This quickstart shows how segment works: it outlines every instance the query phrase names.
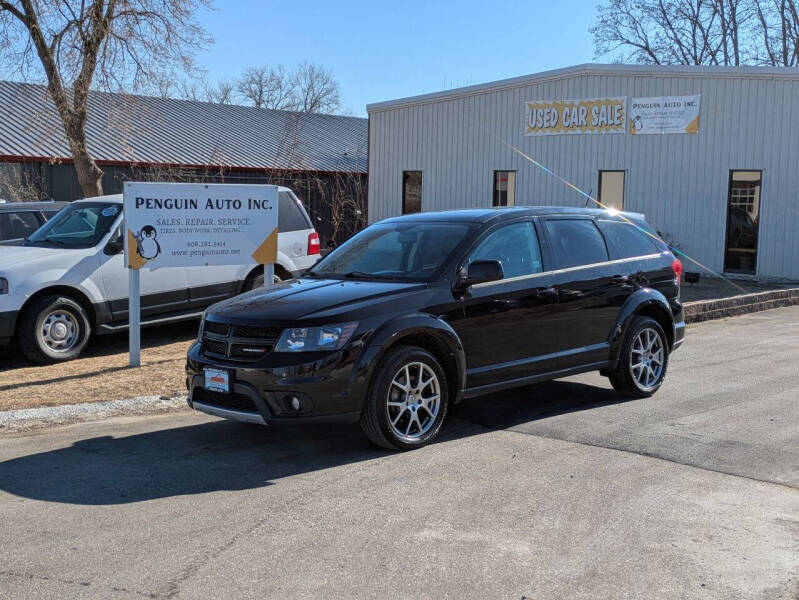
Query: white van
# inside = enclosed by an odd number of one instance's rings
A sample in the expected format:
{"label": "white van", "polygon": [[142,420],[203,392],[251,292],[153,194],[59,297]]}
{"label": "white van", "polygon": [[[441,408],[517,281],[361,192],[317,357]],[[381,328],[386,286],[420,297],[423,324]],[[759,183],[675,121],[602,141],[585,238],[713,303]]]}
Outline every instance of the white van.
{"label": "white van", "polygon": [[[18,245],[0,246],[0,346],[16,340],[22,351],[35,362],[55,362],[73,359],[81,353],[92,335],[121,331],[128,327],[128,274],[123,262],[122,221],[122,195],[114,195],[83,199],[69,204]],[[263,268],[255,263],[242,266],[183,267],[142,270],[140,278],[142,325],[151,325],[199,317],[204,309],[211,304],[263,284]],[[277,281],[296,277],[316,262],[320,251],[319,238],[302,204],[288,188],[280,187],[278,253],[275,275]]]}

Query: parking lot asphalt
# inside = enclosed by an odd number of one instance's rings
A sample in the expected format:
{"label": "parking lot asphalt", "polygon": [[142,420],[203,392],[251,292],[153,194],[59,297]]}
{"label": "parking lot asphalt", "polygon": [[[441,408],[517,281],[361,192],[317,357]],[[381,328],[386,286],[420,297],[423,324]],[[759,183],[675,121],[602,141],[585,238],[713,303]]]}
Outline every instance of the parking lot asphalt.
{"label": "parking lot asphalt", "polygon": [[692,326],[683,349],[673,355],[666,384],[653,399],[621,402],[602,376],[591,374],[468,401],[455,409],[442,441],[413,453],[393,454],[370,447],[356,426],[263,428],[221,421],[193,413],[119,418],[0,438],[0,598],[179,598],[591,598],[744,598],[797,600],[799,592],[799,306]]}

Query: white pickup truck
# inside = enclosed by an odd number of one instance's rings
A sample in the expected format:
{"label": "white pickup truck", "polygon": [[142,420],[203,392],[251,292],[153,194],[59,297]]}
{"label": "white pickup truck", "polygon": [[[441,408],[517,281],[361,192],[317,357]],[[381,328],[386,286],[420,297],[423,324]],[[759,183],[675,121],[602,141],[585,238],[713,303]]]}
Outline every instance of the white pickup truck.
{"label": "white pickup truck", "polygon": [[[71,360],[80,354],[93,334],[111,333],[126,329],[128,318],[128,275],[123,263],[122,220],[122,195],[114,195],[83,199],[69,204],[18,245],[0,247],[0,346],[16,340],[21,350],[32,360],[43,363]],[[143,269],[140,275],[142,326],[200,317],[203,309],[211,304],[263,284],[263,267],[252,265]],[[305,209],[290,189],[281,187],[279,193],[278,261],[275,267],[275,280],[288,279],[299,275],[317,261],[320,249],[319,238]]]}

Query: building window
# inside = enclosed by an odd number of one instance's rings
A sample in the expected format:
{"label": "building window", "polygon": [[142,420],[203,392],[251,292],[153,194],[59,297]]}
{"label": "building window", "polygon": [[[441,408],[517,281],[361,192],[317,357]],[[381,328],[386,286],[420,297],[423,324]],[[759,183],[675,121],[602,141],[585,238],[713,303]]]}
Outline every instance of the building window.
{"label": "building window", "polygon": [[403,178],[402,214],[405,214],[421,212],[422,175],[422,171],[403,171]]}
{"label": "building window", "polygon": [[730,171],[727,218],[727,227],[725,261],[725,272],[754,274],[756,269],[760,199],[762,171]]}
{"label": "building window", "polygon": [[598,193],[597,198],[603,207],[619,210],[623,210],[624,204],[625,171],[621,170],[600,170],[599,174]]}
{"label": "building window", "polygon": [[515,183],[516,171],[494,171],[493,186],[493,206],[515,206]]}

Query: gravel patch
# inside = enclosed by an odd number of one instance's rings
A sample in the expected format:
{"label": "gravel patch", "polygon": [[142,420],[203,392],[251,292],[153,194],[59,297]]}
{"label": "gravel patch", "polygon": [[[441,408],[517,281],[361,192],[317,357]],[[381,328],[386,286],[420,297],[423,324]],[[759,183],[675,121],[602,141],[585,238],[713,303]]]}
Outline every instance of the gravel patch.
{"label": "gravel patch", "polygon": [[119,416],[158,414],[188,410],[185,395],[171,397],[153,395],[133,397],[128,399],[72,404],[34,408],[0,411],[0,433],[24,431],[37,428],[97,420]]}

